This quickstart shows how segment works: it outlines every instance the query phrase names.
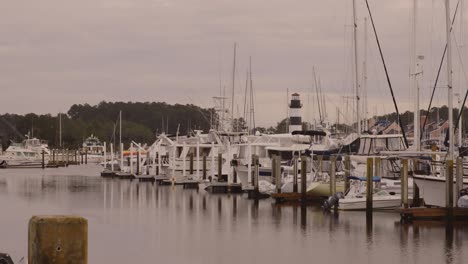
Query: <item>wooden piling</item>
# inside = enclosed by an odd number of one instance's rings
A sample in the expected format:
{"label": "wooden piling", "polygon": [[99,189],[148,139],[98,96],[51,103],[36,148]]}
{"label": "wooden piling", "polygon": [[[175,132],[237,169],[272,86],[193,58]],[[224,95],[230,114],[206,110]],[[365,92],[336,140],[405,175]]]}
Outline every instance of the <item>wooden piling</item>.
{"label": "wooden piling", "polygon": [[277,156],[273,159],[275,159],[275,174],[276,172],[275,179],[276,189],[276,193],[281,193],[281,158],[280,156]]}
{"label": "wooden piling", "polygon": [[404,159],[401,161],[402,165],[401,174],[400,179],[401,177],[401,186],[402,188],[401,193],[401,197],[402,207],[406,209],[407,208],[409,207],[408,196],[408,160],[406,159]]}
{"label": "wooden piling", "polygon": [[330,156],[330,195],[334,195],[336,192],[336,156]]}
{"label": "wooden piling", "polygon": [[[190,160],[189,165],[189,174],[192,175],[194,170],[194,155],[195,154],[191,153],[189,155]],[[175,164],[174,165],[175,167]]]}
{"label": "wooden piling", "polygon": [[28,264],[48,264],[52,263],[59,264],[66,264],[70,263],[83,264],[87,264],[88,259],[88,225],[87,220],[81,217],[73,216],[34,216],[29,220],[28,243]]}
{"label": "wooden piling", "polygon": [[52,163],[55,164],[55,149],[53,149],[52,152]]}
{"label": "wooden piling", "polygon": [[456,185],[455,192],[455,203],[458,208],[458,201],[460,197],[460,193],[463,188],[463,159],[462,157],[458,157],[456,160],[456,182],[455,187]]}
{"label": "wooden piling", "polygon": [[66,149],[66,158],[67,156],[66,161],[66,166],[68,167],[70,161],[69,150],[70,149]]}
{"label": "wooden piling", "polygon": [[307,158],[306,156],[302,156],[301,159],[301,200],[304,204],[306,202],[307,184]]}
{"label": "wooden piling", "polygon": [[375,157],[374,160],[374,176],[377,176],[382,178],[383,177],[382,172],[382,165],[381,158],[379,157]]}
{"label": "wooden piling", "polygon": [[45,169],[45,150],[42,150],[42,154],[41,152],[42,156],[42,169]]}
{"label": "wooden piling", "polygon": [[367,162],[366,179],[366,210],[368,213],[373,211],[373,158],[367,158]]}
{"label": "wooden piling", "polygon": [[222,162],[223,158],[222,157],[222,153],[218,153],[218,181],[224,181],[222,173]]}
{"label": "wooden piling", "polygon": [[297,193],[298,191],[298,155],[294,155],[293,162],[293,192]]}
{"label": "wooden piling", "polygon": [[274,184],[276,184],[276,155],[274,154],[272,155],[271,156],[271,182]]}
{"label": "wooden piling", "polygon": [[453,176],[453,160],[447,160],[446,163],[446,208],[450,210],[451,209],[453,208],[453,192],[454,190],[453,185],[454,180]]}
{"label": "wooden piling", "polygon": [[159,153],[156,153],[157,165],[155,170],[156,170],[155,172],[156,176],[159,176],[160,173],[159,168],[161,163],[160,158],[161,160],[161,155],[160,157]]}
{"label": "wooden piling", "polygon": [[[237,181],[237,174],[236,167],[233,163],[233,183],[237,183],[238,179]],[[233,161],[234,159],[237,163],[237,154],[233,154]]]}
{"label": "wooden piling", "polygon": [[259,159],[257,155],[252,155],[253,162],[254,166],[253,183],[254,189],[254,193],[257,195],[259,192]]}
{"label": "wooden piling", "polygon": [[346,192],[350,187],[350,183],[349,178],[351,174],[351,164],[349,155],[346,155],[345,158],[345,182],[344,191]]}
{"label": "wooden piling", "polygon": [[318,155],[317,157],[318,161],[318,167],[319,175],[322,176],[323,170],[323,157],[322,155]]}
{"label": "wooden piling", "polygon": [[88,150],[86,147],[85,154],[85,163],[87,166],[88,162]]}
{"label": "wooden piling", "polygon": [[202,162],[203,175],[202,173],[203,180],[206,180],[207,176],[207,158],[205,153],[203,153],[203,164]]}
{"label": "wooden piling", "polygon": [[[140,151],[137,151],[137,161],[136,168],[137,166],[136,171],[136,175],[140,175]],[[174,165],[175,167],[175,164]]]}
{"label": "wooden piling", "polygon": [[74,161],[75,165],[78,164],[77,151],[76,149],[74,152]]}

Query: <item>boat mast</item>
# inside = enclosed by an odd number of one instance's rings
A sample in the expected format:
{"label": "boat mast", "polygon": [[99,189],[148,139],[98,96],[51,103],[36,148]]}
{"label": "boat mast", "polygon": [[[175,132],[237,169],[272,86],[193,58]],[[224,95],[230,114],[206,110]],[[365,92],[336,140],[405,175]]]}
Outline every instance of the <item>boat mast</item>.
{"label": "boat mast", "polygon": [[[463,78],[461,78],[462,74],[462,69],[460,66],[460,70],[459,97],[459,110],[460,116],[458,126],[458,144],[460,147],[463,146],[463,123],[462,125],[463,113],[464,107],[463,102],[461,99],[462,96]],[[460,45],[460,50],[464,51],[463,50],[464,46],[464,0],[460,0]],[[461,54],[464,54],[462,51]]]}
{"label": "boat mast", "polygon": [[232,130],[234,130],[234,103],[235,85],[235,79],[236,61],[236,53],[237,43],[234,43],[234,54],[233,63],[232,82],[232,89],[231,108],[231,116]]}
{"label": "boat mast", "polygon": [[418,0],[413,0],[413,4],[412,27],[411,35],[410,58],[410,83],[412,91],[414,91],[415,95],[414,116],[414,144],[416,148],[416,152],[421,150],[420,135],[420,118],[419,99],[420,101],[419,94],[419,87],[417,83],[417,75],[416,54],[417,40],[416,36],[417,32],[417,16]]}
{"label": "boat mast", "polygon": [[363,121],[364,125],[364,129],[367,131],[369,130],[368,125],[368,107],[367,102],[368,104],[367,97],[367,53],[368,37],[367,32],[368,34],[368,24],[367,17],[365,17],[364,20],[364,50],[363,55],[364,59],[363,64],[363,82],[362,87],[363,85],[364,101],[363,109],[364,115]]}
{"label": "boat mast", "polygon": [[353,8],[353,29],[354,51],[354,66],[355,82],[356,102],[356,106],[357,128],[357,133],[359,137],[361,134],[360,110],[360,102],[358,78],[359,78],[358,69],[358,59],[357,38],[357,26],[356,5],[356,0],[352,0]]}
{"label": "boat mast", "polygon": [[59,113],[59,146],[62,147],[62,126],[61,113]]}
{"label": "boat mast", "polygon": [[252,125],[252,129],[254,135],[255,133],[256,128],[255,119],[255,115],[254,96],[253,86],[252,73],[252,66],[251,57],[249,57],[249,61],[250,83],[250,113],[252,121],[251,123]]}
{"label": "boat mast", "polygon": [[452,56],[451,51],[452,53],[451,42],[451,30],[450,7],[450,0],[445,0],[446,16],[446,27],[447,49],[447,59],[446,63],[447,73],[448,98],[448,106],[449,136],[448,160],[454,160],[454,135],[453,112],[453,98],[452,75]]}
{"label": "boat mast", "polygon": [[122,111],[120,111],[119,114],[119,144],[120,152],[123,153],[122,144]]}

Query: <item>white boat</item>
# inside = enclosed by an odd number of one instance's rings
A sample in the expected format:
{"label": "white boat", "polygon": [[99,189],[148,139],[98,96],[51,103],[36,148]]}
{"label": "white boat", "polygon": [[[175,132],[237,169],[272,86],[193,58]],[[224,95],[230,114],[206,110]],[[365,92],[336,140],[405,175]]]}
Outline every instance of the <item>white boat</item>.
{"label": "white boat", "polygon": [[[401,198],[401,182],[398,180],[381,179],[378,177],[374,177],[374,182],[373,205],[373,209],[378,209],[382,210],[387,209],[392,209],[400,207],[402,203]],[[339,199],[338,206],[340,210],[366,210],[366,183],[365,178],[353,177],[356,179],[351,181],[351,188],[346,194],[344,198]],[[413,187],[414,185],[412,179],[408,179],[408,202],[411,203],[413,195]]]}
{"label": "white boat", "polygon": [[[424,200],[426,205],[445,207],[446,203],[446,180],[445,176],[435,175],[414,175],[413,177],[415,182],[418,186],[422,195],[424,196]],[[468,188],[468,178],[465,177],[463,180],[463,188]],[[454,191],[454,198],[455,199],[456,192]],[[454,179],[454,184],[456,183],[456,179]],[[455,204],[458,202],[454,200]],[[455,190],[455,185],[453,189]]]}
{"label": "white boat", "polygon": [[21,143],[16,143],[12,142],[8,148],[0,156],[0,160],[4,160],[3,164],[7,166],[23,166],[41,164],[42,162],[42,154],[44,151],[44,161],[47,162],[49,158],[50,151],[46,142],[40,140],[36,138],[27,138]]}
{"label": "white boat", "polygon": [[104,150],[104,146],[97,137],[92,134],[91,135],[91,136],[85,139],[82,145],[82,154],[87,154],[87,159],[88,163],[100,163],[104,161],[103,156]]}

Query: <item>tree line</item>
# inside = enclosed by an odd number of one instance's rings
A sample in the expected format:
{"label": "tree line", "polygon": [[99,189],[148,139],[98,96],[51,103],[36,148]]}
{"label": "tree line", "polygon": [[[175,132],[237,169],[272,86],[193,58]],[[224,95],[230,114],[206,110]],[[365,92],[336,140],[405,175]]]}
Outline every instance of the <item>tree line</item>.
{"label": "tree line", "polygon": [[67,113],[56,115],[47,114],[39,115],[32,113],[24,115],[12,114],[6,114],[0,115],[0,139],[3,150],[12,142],[20,142],[28,136],[46,140],[51,148],[58,148],[60,144],[60,118],[62,126],[62,144],[64,148],[79,148],[85,139],[92,134],[96,136],[102,141],[111,142],[119,139],[119,112],[122,111],[122,141],[128,146],[131,140],[138,142],[151,143],[155,140],[157,135],[161,133],[185,135],[196,129],[202,130],[206,132],[210,129],[212,122],[215,118],[215,113],[213,109],[206,109],[190,104],[184,105],[178,104],[172,105],[162,102],[102,102],[96,105],[82,104],[75,104],[71,106]]}

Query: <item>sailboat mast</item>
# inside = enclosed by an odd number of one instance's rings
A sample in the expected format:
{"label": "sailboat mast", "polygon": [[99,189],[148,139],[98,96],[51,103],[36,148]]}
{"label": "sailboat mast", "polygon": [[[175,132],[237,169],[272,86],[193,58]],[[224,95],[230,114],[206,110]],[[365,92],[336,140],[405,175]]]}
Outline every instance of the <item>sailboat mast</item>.
{"label": "sailboat mast", "polygon": [[[234,53],[233,64],[232,81],[232,90],[231,107],[231,120],[233,126],[234,124],[234,103],[235,85],[235,80],[236,62],[236,55],[237,43],[234,43]],[[234,130],[234,127],[231,128]]]}
{"label": "sailboat mast", "polygon": [[418,0],[413,0],[413,10],[411,39],[410,56],[410,82],[411,88],[415,94],[414,117],[414,144],[416,148],[416,152],[421,150],[420,135],[420,122],[419,99],[419,87],[417,84],[416,51],[417,43],[416,44],[417,38],[416,39],[417,29],[417,4]]}
{"label": "sailboat mast", "polygon": [[[462,82],[463,84],[463,78],[459,77],[460,78],[459,89],[459,106],[460,116],[458,126],[458,144],[460,147],[463,146],[463,123],[462,121],[463,117],[463,113],[464,107],[462,99],[461,101],[463,87]],[[464,51],[463,50],[464,46],[464,0],[460,0],[460,50]],[[462,76],[462,70],[460,66],[460,76]],[[465,54],[462,51],[461,54]]]}
{"label": "sailboat mast", "polygon": [[317,102],[318,106],[319,117],[320,125],[322,122],[322,116],[321,112],[320,101],[318,89],[317,77],[316,76],[315,68],[313,68],[314,79],[316,91]]}
{"label": "sailboat mast", "polygon": [[61,113],[59,113],[59,146],[62,147],[62,126]]}
{"label": "sailboat mast", "polygon": [[450,0],[445,0],[446,16],[446,27],[447,49],[447,59],[446,63],[447,73],[448,98],[448,115],[449,129],[448,131],[449,135],[449,139],[448,160],[454,160],[454,135],[453,112],[453,98],[452,75],[452,61],[451,34],[451,30],[450,7]]}
{"label": "sailboat mast", "polygon": [[252,71],[252,66],[251,57],[249,57],[249,61],[250,83],[250,113],[252,121],[251,123],[252,125],[253,133],[255,134],[256,125],[255,122],[255,115],[254,96],[253,88]]}
{"label": "sailboat mast", "polygon": [[363,55],[364,59],[363,64],[363,82],[362,87],[363,85],[364,101],[363,110],[364,114],[363,118],[364,128],[366,131],[369,130],[368,125],[368,107],[367,102],[368,104],[367,97],[367,55],[368,35],[368,24],[367,17],[365,17],[364,20],[364,48]]}
{"label": "sailboat mast", "polygon": [[119,146],[121,154],[123,152],[122,145],[122,111],[120,111],[119,114]]}
{"label": "sailboat mast", "polygon": [[358,77],[359,79],[358,66],[358,59],[357,38],[357,24],[356,5],[355,0],[353,0],[353,29],[354,51],[354,64],[355,82],[356,102],[356,106],[357,128],[357,132],[359,137],[361,134],[360,109],[360,105],[359,84]]}

